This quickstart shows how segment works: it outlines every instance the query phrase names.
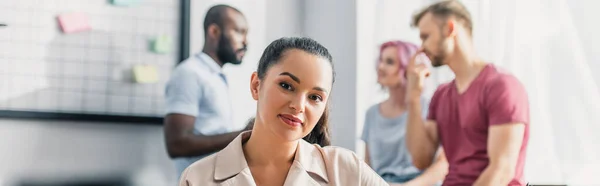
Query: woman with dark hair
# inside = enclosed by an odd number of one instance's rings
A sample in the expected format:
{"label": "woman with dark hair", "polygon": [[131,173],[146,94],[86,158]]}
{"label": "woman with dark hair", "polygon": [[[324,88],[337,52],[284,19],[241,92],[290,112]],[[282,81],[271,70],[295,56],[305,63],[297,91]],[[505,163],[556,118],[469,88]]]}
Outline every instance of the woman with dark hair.
{"label": "woman with dark hair", "polygon": [[[404,73],[411,56],[417,52],[418,48],[415,44],[402,41],[390,41],[381,45],[380,52],[376,68],[378,76],[377,81],[380,85],[388,91],[389,95],[387,99],[369,108],[365,116],[365,121],[363,129],[362,138],[366,145],[365,161],[384,179],[392,185],[401,184],[404,186],[418,186],[435,185],[443,179],[447,172],[448,164],[441,152],[433,165],[423,172],[417,168],[412,163],[412,159],[406,146],[405,139],[407,120],[407,105],[405,101],[406,89],[406,80]],[[421,98],[423,109],[424,117],[427,112],[427,99]]]}
{"label": "woman with dark hair", "polygon": [[223,150],[194,163],[185,170],[180,180],[180,186],[219,185],[333,185],[351,186],[356,185],[386,185],[388,184],[351,151],[342,148],[330,146],[328,127],[328,102],[334,80],[334,75],[332,58],[327,49],[314,40],[307,38],[281,38],[271,43],[265,50],[259,62],[257,71],[252,74],[250,88],[252,96],[257,102],[257,112],[252,131],[243,132]]}

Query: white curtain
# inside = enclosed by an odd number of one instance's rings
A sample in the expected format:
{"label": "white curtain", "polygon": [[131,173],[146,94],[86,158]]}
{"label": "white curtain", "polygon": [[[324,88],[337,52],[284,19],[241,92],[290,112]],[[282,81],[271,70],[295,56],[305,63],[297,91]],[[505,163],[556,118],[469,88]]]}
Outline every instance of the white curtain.
{"label": "white curtain", "polygon": [[[591,17],[599,17],[600,13],[590,8],[583,14],[583,8],[592,6],[594,0],[567,1],[563,0],[462,0],[474,18],[474,40],[478,54],[493,63],[509,70],[526,86],[530,100],[531,112],[531,134],[525,171],[528,182],[541,184],[600,185],[600,180],[594,179],[593,175],[600,175],[600,135],[595,134],[600,131],[600,75],[592,73],[592,69],[600,67],[600,54],[595,54],[590,47],[595,45],[597,32],[588,32],[589,28],[599,30],[600,26]],[[409,27],[410,15],[423,6],[436,1],[426,0],[419,1],[403,0],[377,0],[376,11],[372,11],[374,20],[368,25],[373,27],[371,40],[363,48],[374,47],[387,39],[402,39],[419,43],[417,32]],[[452,79],[452,73],[445,68],[434,71],[433,86]]]}

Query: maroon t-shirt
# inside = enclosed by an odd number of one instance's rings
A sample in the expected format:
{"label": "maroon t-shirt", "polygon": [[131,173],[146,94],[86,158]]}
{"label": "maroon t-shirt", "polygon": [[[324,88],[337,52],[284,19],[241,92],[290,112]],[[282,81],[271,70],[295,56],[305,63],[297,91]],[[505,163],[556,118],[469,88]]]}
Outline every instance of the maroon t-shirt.
{"label": "maroon t-shirt", "polygon": [[472,185],[488,165],[489,161],[487,153],[488,130],[490,126],[517,122],[525,124],[525,130],[514,177],[508,186],[524,186],[523,171],[529,135],[529,107],[527,94],[523,86],[516,77],[489,63],[473,81],[464,93],[459,94],[454,81],[439,86],[432,98],[429,109],[428,119],[437,122],[439,138],[449,163],[449,172],[444,181],[445,186]]}

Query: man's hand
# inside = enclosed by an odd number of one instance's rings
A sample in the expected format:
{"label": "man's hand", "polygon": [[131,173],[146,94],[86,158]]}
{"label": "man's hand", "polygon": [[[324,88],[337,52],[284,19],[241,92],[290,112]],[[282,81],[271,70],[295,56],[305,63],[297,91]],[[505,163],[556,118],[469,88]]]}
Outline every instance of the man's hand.
{"label": "man's hand", "polygon": [[426,77],[428,77],[430,73],[428,67],[423,63],[416,63],[418,58],[422,57],[423,49],[421,48],[412,56],[406,68],[407,88],[406,102],[411,103],[415,101],[420,101],[420,97],[422,93],[425,81],[424,81]]}
{"label": "man's hand", "polygon": [[418,58],[422,58],[423,49],[421,48],[412,56],[407,66],[406,71],[407,83],[405,100],[408,106],[408,113],[406,139],[406,143],[409,151],[413,159],[413,164],[422,171],[429,167],[432,163],[436,152],[439,147],[439,142],[436,124],[434,120],[424,120],[421,102],[421,96],[425,83],[425,79],[429,74],[428,67],[420,59],[421,63],[417,63]]}

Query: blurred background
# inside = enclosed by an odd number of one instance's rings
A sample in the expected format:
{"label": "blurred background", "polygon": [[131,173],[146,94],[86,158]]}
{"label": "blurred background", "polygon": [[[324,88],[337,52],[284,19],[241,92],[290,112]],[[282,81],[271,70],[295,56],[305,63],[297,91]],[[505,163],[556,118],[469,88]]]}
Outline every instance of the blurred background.
{"label": "blurred background", "polygon": [[[375,64],[378,53],[378,45],[386,41],[399,39],[420,44],[418,30],[410,27],[411,14],[436,0],[120,0],[6,0],[0,2],[0,24],[8,25],[0,28],[0,147],[0,185],[174,185],[177,181],[175,169],[165,150],[161,119],[164,115],[164,86],[174,66],[189,55],[200,52],[203,42],[202,22],[207,9],[216,4],[226,4],[239,8],[249,22],[248,51],[241,66],[225,65],[225,71],[228,77],[236,124],[243,128],[247,119],[255,114],[256,106],[248,91],[250,74],[255,70],[262,51],[271,41],[284,36],[309,36],[328,47],[333,56],[337,74],[332,97],[332,126],[333,144],[353,150],[362,157],[365,147],[359,139],[367,109],[385,98],[386,94],[376,82]],[[530,98],[532,122],[525,177],[532,184],[600,185],[600,180],[593,177],[600,174],[600,115],[600,74],[592,71],[600,69],[599,37],[600,25],[594,18],[600,17],[600,0],[462,0],[474,17],[474,35],[477,52],[487,60],[514,73],[526,87]],[[452,79],[452,73],[444,67],[435,70],[428,80],[427,97],[431,96],[437,85]]]}

